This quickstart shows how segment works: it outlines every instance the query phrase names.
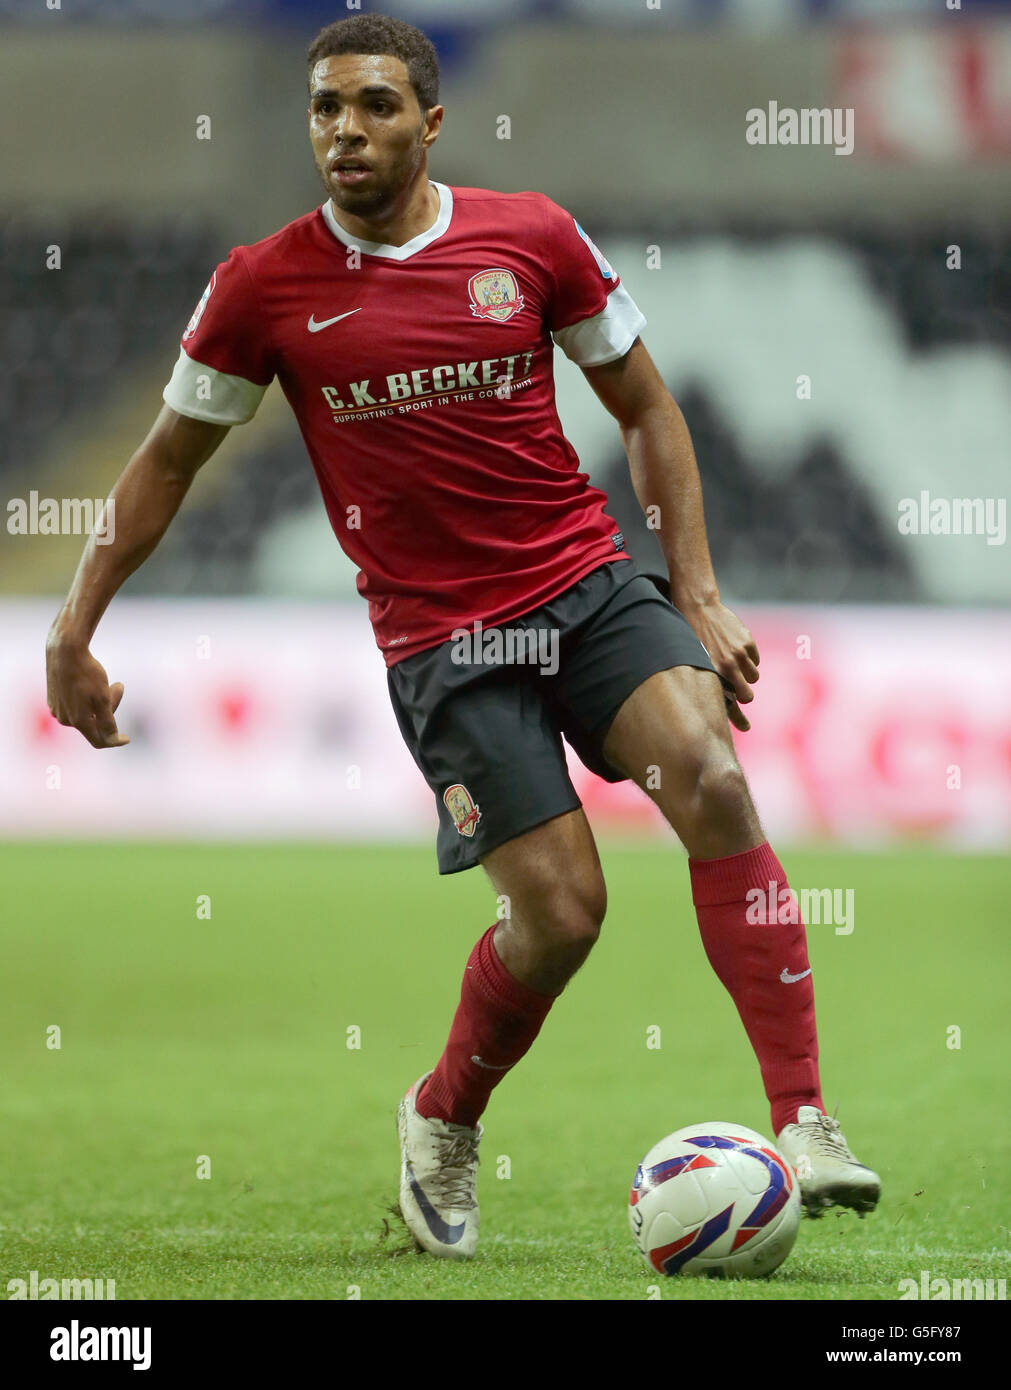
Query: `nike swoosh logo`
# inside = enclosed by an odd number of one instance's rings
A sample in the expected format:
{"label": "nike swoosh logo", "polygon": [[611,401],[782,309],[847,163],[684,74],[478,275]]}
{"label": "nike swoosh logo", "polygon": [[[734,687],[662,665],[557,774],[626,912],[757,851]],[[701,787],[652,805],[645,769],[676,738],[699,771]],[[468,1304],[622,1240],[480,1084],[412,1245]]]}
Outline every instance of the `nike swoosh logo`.
{"label": "nike swoosh logo", "polygon": [[508,1064],[505,1066],[498,1066],[494,1064],[489,1064],[483,1061],[479,1056],[473,1055],[470,1060],[475,1064],[485,1069],[504,1070],[510,1069],[513,1064]]}
{"label": "nike swoosh logo", "polygon": [[804,971],[797,974],[791,974],[787,968],[783,969],[780,976],[781,982],[787,984],[796,982],[811,974],[811,969],[810,967]]}
{"label": "nike swoosh logo", "polygon": [[314,315],[310,317],[307,327],[310,333],[314,333],[326,328],[347,317],[355,313],[360,311],[361,305],[359,308],[320,322],[315,320]]}
{"label": "nike swoosh logo", "polygon": [[408,1163],[407,1172],[410,1187],[429,1230],[440,1242],[451,1245],[457,1243],[463,1236],[466,1226],[466,1220],[452,1227],[442,1219],[431,1205],[426,1195],[414,1176],[413,1170]]}

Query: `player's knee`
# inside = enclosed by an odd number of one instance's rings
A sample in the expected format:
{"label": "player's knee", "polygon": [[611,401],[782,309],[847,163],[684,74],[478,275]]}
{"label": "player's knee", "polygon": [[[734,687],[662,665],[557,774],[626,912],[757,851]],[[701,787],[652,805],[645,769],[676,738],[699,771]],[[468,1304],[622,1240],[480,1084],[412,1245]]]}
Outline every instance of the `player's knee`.
{"label": "player's knee", "polygon": [[594,874],[566,875],[541,886],[541,890],[527,896],[523,915],[531,931],[555,953],[580,957],[585,956],[598,939],[607,906],[606,886],[600,871]]}
{"label": "player's knee", "polygon": [[695,773],[693,808],[698,818],[707,821],[726,819],[737,820],[751,804],[749,789],[742,769],[733,752],[721,747],[700,761]]}
{"label": "player's knee", "polygon": [[607,902],[606,887],[602,876],[600,872],[573,886],[569,893],[567,918],[571,923],[572,935],[577,943],[592,946],[598,938],[606,913]]}

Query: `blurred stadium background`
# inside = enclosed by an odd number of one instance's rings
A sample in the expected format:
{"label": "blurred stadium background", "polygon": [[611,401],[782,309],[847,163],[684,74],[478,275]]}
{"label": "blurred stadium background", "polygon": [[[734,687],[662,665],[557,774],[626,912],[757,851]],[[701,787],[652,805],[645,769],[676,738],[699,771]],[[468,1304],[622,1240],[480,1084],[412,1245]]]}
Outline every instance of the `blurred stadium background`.
{"label": "blurred stadium background", "polygon": [[[1009,826],[1011,574],[1003,525],[1011,419],[1011,2],[948,8],[939,0],[503,0],[389,0],[369,8],[420,24],[440,48],[446,118],[429,173],[447,184],[542,190],[572,212],[607,254],[649,320],[644,338],[691,427],[703,479],[710,541],[724,597],[754,630],[764,657],[750,733],[737,742],[773,842],[877,846],[911,839],[963,849],[1004,846]],[[344,7],[297,0],[88,0],[58,9],[0,0],[0,144],[4,176],[0,238],[0,475],[8,507],[0,554],[4,790],[0,830],[5,837],[232,837],[417,840],[435,850],[433,799],[400,741],[354,571],[331,534],[296,424],[275,382],[252,425],[235,429],[199,477],[163,544],[126,586],[99,628],[92,651],[127,689],[120,716],[131,750],[100,756],[48,716],[42,643],[77,564],[83,536],[14,534],[10,499],[103,497],[156,416],[185,325],[215,263],[322,202],[305,131],[304,49]],[[644,566],[660,569],[660,553],[635,500],[619,435],[574,366],[556,353],[558,406],[564,428]],[[747,144],[747,110],[792,107],[854,109],[855,151]],[[596,829],[651,840],[669,833],[634,787],[603,785],[572,758],[572,774]],[[979,498],[991,534],[903,534],[901,504]],[[499,116],[511,117],[511,139],[496,138]],[[211,139],[197,139],[198,118],[211,117]]]}

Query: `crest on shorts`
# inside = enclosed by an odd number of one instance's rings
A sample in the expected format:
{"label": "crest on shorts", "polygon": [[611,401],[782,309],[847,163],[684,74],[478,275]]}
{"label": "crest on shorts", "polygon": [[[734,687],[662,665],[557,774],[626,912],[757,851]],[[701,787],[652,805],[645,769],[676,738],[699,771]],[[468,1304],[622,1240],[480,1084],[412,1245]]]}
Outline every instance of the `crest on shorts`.
{"label": "crest on shorts", "polygon": [[453,784],[443,793],[443,801],[452,817],[458,832],[469,838],[473,836],[481,816],[480,809],[474,802],[467,788],[462,784]]}
{"label": "crest on shorts", "polygon": [[490,319],[504,322],[523,309],[525,300],[519,292],[516,278],[510,271],[502,269],[487,269],[473,276],[469,281],[470,303],[471,312],[478,318]]}

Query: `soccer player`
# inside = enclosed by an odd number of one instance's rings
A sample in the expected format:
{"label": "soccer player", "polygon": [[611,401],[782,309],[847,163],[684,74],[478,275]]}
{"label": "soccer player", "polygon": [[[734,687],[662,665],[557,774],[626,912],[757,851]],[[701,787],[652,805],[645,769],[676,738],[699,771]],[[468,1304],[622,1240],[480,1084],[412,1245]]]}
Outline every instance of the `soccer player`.
{"label": "soccer player", "polygon": [[[420,1245],[437,1255],[466,1258],[476,1249],[479,1122],[494,1088],[530,1049],[550,1009],[593,946],[605,914],[605,887],[594,839],[566,769],[561,733],[591,770],[611,782],[631,778],[657,805],[688,850],[692,894],[706,954],[737,1008],[757,1058],[779,1146],[796,1171],[810,1213],[835,1203],[866,1211],[878,1201],[879,1177],[856,1160],[821,1102],[811,969],[800,914],[777,912],[788,880],[759,823],[727,724],[744,731],[760,656],[750,632],[721,602],[706,543],[699,476],[686,424],[641,340],[645,319],[602,254],[569,214],[544,195],[447,186],[428,179],[427,159],[442,122],[435,48],[417,28],[379,15],[331,23],[308,49],[309,134],[326,201],[261,242],[235,248],[216,269],[184,333],[161,413],[115,485],[115,541],[89,544],[47,642],[49,706],[100,749],[127,744],[114,719],[123,693],[88,651],[97,624],[118,587],[157,546],[196,474],[232,426],[250,420],[275,376],[297,417],[337,540],[357,565],[400,730],[437,800],[439,873],[483,865],[505,911],[473,946],[443,1056],[410,1086],[399,1107],[402,1214]],[[594,392],[619,425],[640,504],[651,509],[670,578],[662,587],[631,560],[603,493],[589,484],[555,414],[552,345],[579,364]],[[749,889],[770,900],[769,924],[748,922]]]}

